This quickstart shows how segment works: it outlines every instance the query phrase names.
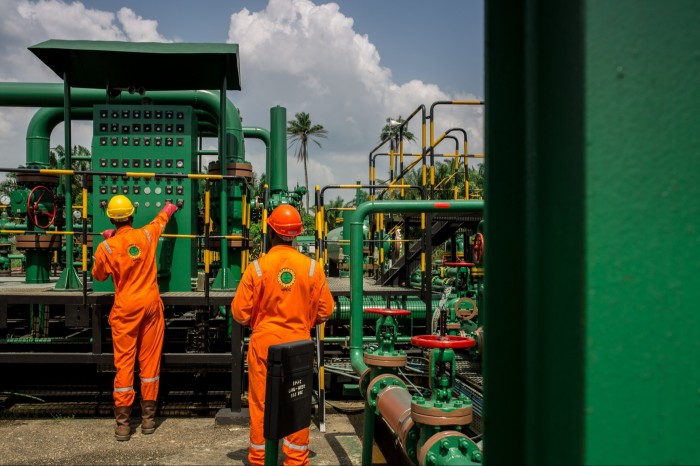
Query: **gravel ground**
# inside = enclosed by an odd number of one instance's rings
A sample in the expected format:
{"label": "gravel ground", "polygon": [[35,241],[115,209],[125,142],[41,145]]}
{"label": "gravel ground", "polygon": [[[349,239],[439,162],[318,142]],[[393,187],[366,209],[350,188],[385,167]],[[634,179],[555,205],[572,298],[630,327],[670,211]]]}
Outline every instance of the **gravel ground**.
{"label": "gravel ground", "polygon": [[[136,425],[136,420],[132,419],[133,435],[129,441],[118,442],[114,436],[114,420],[105,418],[95,419],[67,418],[58,417],[51,419],[24,419],[0,420],[0,464],[5,465],[208,465],[247,464],[248,425],[217,425],[213,418],[158,418],[158,428],[154,434],[142,435]],[[362,414],[350,414],[328,413],[325,433],[319,432],[315,425],[311,426],[310,458],[313,465],[351,465],[360,463],[362,446],[357,432],[361,432]],[[279,464],[284,460],[280,452]]]}

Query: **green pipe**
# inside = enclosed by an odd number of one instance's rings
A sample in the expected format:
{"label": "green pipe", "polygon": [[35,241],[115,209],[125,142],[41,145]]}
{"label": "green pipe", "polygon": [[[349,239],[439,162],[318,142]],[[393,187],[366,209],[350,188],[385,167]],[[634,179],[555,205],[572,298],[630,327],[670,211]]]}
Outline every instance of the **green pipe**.
{"label": "green pipe", "polygon": [[286,150],[287,146],[286,141],[286,107],[277,106],[270,109],[271,125],[271,156],[266,160],[267,166],[267,175],[271,195],[280,192],[287,192],[287,154]]}
{"label": "green pipe", "polygon": [[[26,141],[26,160],[27,164],[36,163],[48,168],[49,163],[50,141],[50,136],[55,126],[64,121],[65,114],[62,108],[58,107],[50,107],[46,108],[40,108],[34,115],[27,126]],[[93,115],[92,108],[71,108],[71,119],[80,120],[91,120]]]}
{"label": "green pipe", "polygon": [[[64,101],[63,84],[43,83],[0,83],[0,106],[17,107],[64,107]],[[148,97],[159,104],[182,105],[189,105],[195,108],[204,110],[213,116],[213,121],[220,122],[221,111],[218,92],[205,90],[193,91],[148,91]],[[228,99],[224,111],[226,118],[225,133],[233,137],[236,142],[227,155],[233,161],[243,161],[244,150],[240,115],[237,108]],[[71,107],[87,107],[102,103],[106,101],[105,91],[100,89],[72,88],[70,97]],[[144,97],[137,94],[123,94],[111,101],[115,103],[126,104],[141,104]]]}
{"label": "green pipe", "polygon": [[351,309],[350,332],[351,338],[350,355],[352,367],[359,376],[369,367],[364,363],[362,351],[363,329],[363,308],[362,304],[363,288],[363,243],[364,237],[363,230],[365,217],[372,213],[406,213],[439,212],[459,213],[470,212],[483,212],[485,203],[481,200],[460,200],[444,201],[422,200],[402,200],[398,201],[371,201],[363,203],[352,212],[350,218],[350,280],[351,288],[350,293]]}
{"label": "green pipe", "polygon": [[376,416],[374,409],[369,403],[368,399],[365,399],[365,411],[363,431],[362,451],[361,462],[362,466],[369,466],[373,464],[373,458],[372,458],[374,439],[374,431]]}

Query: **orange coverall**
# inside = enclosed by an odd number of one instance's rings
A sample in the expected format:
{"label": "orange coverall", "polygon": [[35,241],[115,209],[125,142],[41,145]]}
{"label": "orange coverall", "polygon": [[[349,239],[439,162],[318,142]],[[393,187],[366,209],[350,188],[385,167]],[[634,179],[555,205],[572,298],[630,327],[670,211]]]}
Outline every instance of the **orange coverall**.
{"label": "orange coverall", "polygon": [[[250,441],[248,459],[252,465],[263,464],[265,451],[264,416],[268,348],[272,345],[301,340],[310,340],[310,330],[317,324],[329,319],[334,309],[334,303],[322,269],[316,261],[298,252],[294,247],[286,245],[275,245],[267,254],[248,265],[232,301],[233,318],[242,325],[250,325],[252,332],[247,355],[249,384],[248,395],[250,422]],[[286,456],[284,465],[308,465],[309,428],[307,427],[284,438],[283,451]]]}
{"label": "orange coverall", "polygon": [[135,359],[138,353],[141,384],[141,393],[143,400],[157,400],[159,385],[161,354],[164,337],[164,326],[163,305],[160,295],[157,280],[156,251],[159,239],[169,219],[167,213],[161,212],[147,226],[137,229],[127,225],[119,227],[113,236],[99,244],[95,253],[92,274],[96,280],[105,281],[111,274],[115,287],[114,303],[109,316],[112,334],[116,372],[113,395],[115,406],[131,406],[136,398],[133,386]]}

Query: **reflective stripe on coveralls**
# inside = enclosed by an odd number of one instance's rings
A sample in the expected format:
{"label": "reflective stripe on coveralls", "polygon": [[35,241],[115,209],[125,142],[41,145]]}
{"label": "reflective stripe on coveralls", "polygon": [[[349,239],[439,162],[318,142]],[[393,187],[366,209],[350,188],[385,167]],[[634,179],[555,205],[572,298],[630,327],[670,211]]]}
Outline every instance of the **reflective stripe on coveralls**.
{"label": "reflective stripe on coveralls", "polygon": [[137,230],[127,224],[120,226],[112,237],[100,243],[95,253],[92,275],[96,280],[104,281],[111,275],[115,288],[114,303],[109,316],[114,350],[114,362],[116,370],[113,395],[116,406],[131,406],[135,400],[134,381],[135,360],[138,356],[141,384],[141,395],[143,400],[158,400],[160,364],[164,333],[163,303],[160,297],[157,281],[156,251],[159,239],[169,219],[166,213],[160,212],[151,223]]}
{"label": "reflective stripe on coveralls", "polygon": [[[327,320],[334,310],[334,302],[322,270],[315,267],[315,261],[300,253],[290,245],[275,245],[266,255],[249,264],[236,290],[232,304],[233,318],[242,325],[250,324],[252,331],[247,354],[249,383],[248,396],[250,419],[250,444],[248,458],[251,464],[263,464],[265,440],[263,430],[268,346],[300,340],[310,340],[310,331],[318,320]],[[309,464],[308,455],[309,431],[307,427],[286,437],[283,446],[286,464],[304,465]]]}

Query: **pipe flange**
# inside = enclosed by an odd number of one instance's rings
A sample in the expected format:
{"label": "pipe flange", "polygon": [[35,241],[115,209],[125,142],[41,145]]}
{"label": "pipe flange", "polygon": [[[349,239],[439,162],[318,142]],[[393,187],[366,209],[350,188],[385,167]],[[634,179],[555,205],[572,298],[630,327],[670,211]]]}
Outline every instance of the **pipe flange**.
{"label": "pipe flange", "polygon": [[361,375],[359,381],[359,390],[361,395],[366,395],[370,380],[371,376],[371,369],[367,368]]}
{"label": "pipe flange", "polygon": [[[252,179],[252,165],[248,163],[227,163],[226,167],[227,171],[227,176],[238,176],[243,177],[248,179]],[[208,174],[213,175],[221,175],[221,164],[218,162],[212,162],[208,167]]]}
{"label": "pipe flange", "polygon": [[[241,248],[245,249],[249,248],[250,240],[249,238],[243,238],[241,239],[226,239],[227,246],[231,248]],[[210,239],[210,249],[215,251],[220,249],[221,245],[221,239],[217,238],[218,239]]]}
{"label": "pipe flange", "polygon": [[369,406],[376,409],[378,394],[384,389],[391,386],[398,386],[406,389],[406,386],[403,381],[393,374],[384,374],[374,378],[369,382],[366,394],[366,399]]}
{"label": "pipe flange", "polygon": [[398,352],[394,355],[390,354],[373,354],[366,351],[363,355],[364,362],[369,366],[382,367],[405,367],[407,362],[407,355],[404,353]]}
{"label": "pipe flange", "polygon": [[43,185],[58,186],[61,178],[57,175],[47,174],[29,173],[25,173],[21,172],[16,174],[16,182],[21,185],[33,186],[36,185]]}
{"label": "pipe flange", "polygon": [[478,464],[482,463],[483,455],[481,451],[478,447],[468,436],[461,432],[451,430],[437,433],[430,437],[420,448],[418,454],[418,464],[421,466],[428,466],[440,464]]}
{"label": "pipe flange", "polygon": [[16,235],[16,248],[19,250],[33,249],[44,250],[57,250],[61,249],[62,243],[60,235]]}
{"label": "pipe flange", "polygon": [[[455,314],[458,319],[465,320],[473,320],[478,314],[478,308],[476,304],[475,300],[467,297],[459,298],[454,304],[455,308]],[[466,302],[471,304],[471,309],[460,309],[459,307],[462,302]]]}
{"label": "pipe flange", "polygon": [[436,407],[430,402],[420,403],[420,400],[414,400],[411,404],[411,416],[416,423],[433,426],[441,426],[450,425],[454,426],[461,425],[469,425],[472,421],[472,408],[471,404],[462,407],[459,402],[451,403],[447,406]]}

